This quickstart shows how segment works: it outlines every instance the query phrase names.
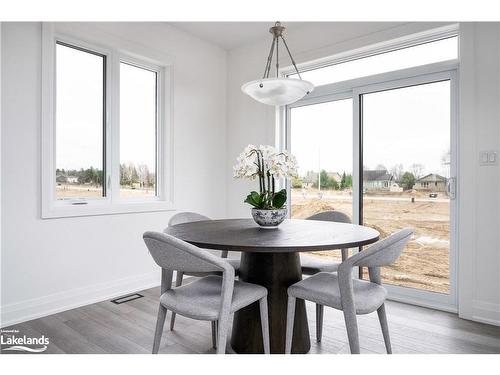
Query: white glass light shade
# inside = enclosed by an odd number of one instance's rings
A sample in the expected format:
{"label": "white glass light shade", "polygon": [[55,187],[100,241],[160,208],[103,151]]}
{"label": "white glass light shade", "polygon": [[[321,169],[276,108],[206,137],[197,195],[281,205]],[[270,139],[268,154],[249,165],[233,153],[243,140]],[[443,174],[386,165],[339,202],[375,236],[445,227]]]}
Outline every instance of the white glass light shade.
{"label": "white glass light shade", "polygon": [[299,79],[291,78],[267,78],[248,82],[241,87],[242,91],[257,101],[269,105],[280,106],[290,104],[295,102],[302,98],[309,93],[313,91],[314,85],[310,82]]}

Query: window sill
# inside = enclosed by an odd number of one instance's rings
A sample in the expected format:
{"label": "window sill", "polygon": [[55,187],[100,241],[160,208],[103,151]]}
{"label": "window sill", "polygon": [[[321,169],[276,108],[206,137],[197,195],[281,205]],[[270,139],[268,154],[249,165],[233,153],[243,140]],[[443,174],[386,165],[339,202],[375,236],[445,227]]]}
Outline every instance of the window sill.
{"label": "window sill", "polygon": [[70,217],[93,216],[107,215],[126,214],[151,212],[166,211],[174,210],[173,203],[168,201],[157,201],[123,202],[116,203],[102,202],[97,202],[93,201],[83,205],[73,205],[69,203],[64,203],[60,204],[54,203],[49,207],[42,207],[41,219],[63,218]]}

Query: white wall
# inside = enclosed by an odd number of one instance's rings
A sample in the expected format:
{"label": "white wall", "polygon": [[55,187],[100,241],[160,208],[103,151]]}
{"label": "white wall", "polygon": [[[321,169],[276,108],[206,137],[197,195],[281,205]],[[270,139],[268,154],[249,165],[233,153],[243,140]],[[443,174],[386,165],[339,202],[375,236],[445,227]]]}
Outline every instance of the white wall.
{"label": "white wall", "polygon": [[[479,150],[499,150],[500,144],[499,124],[500,86],[500,57],[499,24],[460,24],[461,35],[460,68],[460,91],[459,220],[459,312],[461,317],[500,325],[500,187],[498,167],[479,167]],[[228,52],[227,127],[227,214],[231,217],[249,216],[249,208],[242,201],[253,184],[232,179],[231,168],[236,157],[246,144],[275,144],[275,110],[271,107],[259,104],[240,92],[240,85],[261,76],[269,43],[268,37],[260,42],[234,49]],[[357,25],[347,24],[319,24],[291,32],[288,36],[288,43],[298,63],[313,60],[387,40],[442,26],[436,23],[388,24],[381,23],[375,24],[361,23]]]}
{"label": "white wall", "polygon": [[[40,220],[40,141],[41,23],[2,23],[2,81],[1,195],[2,218],[1,261],[1,300],[2,326],[150,286],[159,284],[157,268],[150,258],[141,237],[144,230],[163,230],[173,212],[159,212]],[[105,23],[86,25],[134,42],[160,50],[174,57],[174,203],[178,209],[192,209],[213,217],[224,217],[226,207],[220,203],[225,194],[226,136],[226,52],[166,24],[142,23]]]}
{"label": "white wall", "polygon": [[500,325],[500,175],[498,166],[479,166],[479,152],[483,150],[500,150],[500,23],[466,23],[460,25],[461,39],[460,96],[460,134],[459,177],[460,199],[459,235],[460,239],[459,260],[459,312],[462,317]]}

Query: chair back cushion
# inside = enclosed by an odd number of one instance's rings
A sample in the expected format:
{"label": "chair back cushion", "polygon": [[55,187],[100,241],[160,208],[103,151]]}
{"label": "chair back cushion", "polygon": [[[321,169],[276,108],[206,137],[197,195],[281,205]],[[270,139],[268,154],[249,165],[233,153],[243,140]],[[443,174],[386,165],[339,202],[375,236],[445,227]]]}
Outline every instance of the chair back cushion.
{"label": "chair back cushion", "polygon": [[183,272],[209,272],[234,270],[231,265],[220,258],[208,252],[186,242],[169,235],[162,233],[148,231],[144,233],[143,238],[150,253],[156,263],[161,267],[168,270],[173,270]]}
{"label": "chair back cushion", "polygon": [[413,233],[413,229],[409,228],[404,229],[399,231],[372,245],[368,248],[352,256],[343,263],[349,263],[349,266],[376,267],[386,266],[391,264],[397,260],[404,249],[407,243],[410,239]]}
{"label": "chair back cushion", "polygon": [[181,212],[176,214],[171,217],[168,223],[168,226],[172,226],[174,225],[192,222],[200,221],[211,220],[209,217],[193,212]]}
{"label": "chair back cushion", "polygon": [[322,211],[324,212],[317,213],[307,218],[307,220],[329,221],[343,223],[351,223],[351,220],[348,215],[338,211]]}
{"label": "chair back cushion", "polygon": [[[193,222],[210,220],[212,219],[208,217],[198,213],[192,212],[180,212],[171,217],[168,224],[169,227],[174,225]],[[221,257],[223,258],[227,258],[228,256],[228,252],[229,251],[225,250],[221,252]]]}

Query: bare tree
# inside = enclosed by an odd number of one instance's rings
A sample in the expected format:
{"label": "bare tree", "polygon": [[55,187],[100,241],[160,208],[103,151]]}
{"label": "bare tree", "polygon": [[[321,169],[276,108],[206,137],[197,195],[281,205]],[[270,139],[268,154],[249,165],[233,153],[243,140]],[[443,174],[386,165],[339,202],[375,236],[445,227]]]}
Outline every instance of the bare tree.
{"label": "bare tree", "polygon": [[401,164],[395,164],[391,169],[391,173],[394,178],[395,181],[398,182],[400,181],[403,174],[403,165]]}
{"label": "bare tree", "polygon": [[445,171],[446,176],[444,177],[448,178],[450,177],[450,173],[451,157],[451,153],[449,148],[441,157],[441,163]]}
{"label": "bare tree", "polygon": [[410,170],[415,177],[417,179],[421,177],[424,169],[424,166],[421,164],[415,163],[410,166]]}
{"label": "bare tree", "polygon": [[132,183],[132,173],[131,164],[128,164],[124,163],[122,169],[122,179],[123,185],[131,185]]}
{"label": "bare tree", "polygon": [[147,192],[149,190],[151,177],[150,179],[150,172],[148,166],[144,164],[138,166],[138,171],[139,179],[141,187],[146,188]]}

